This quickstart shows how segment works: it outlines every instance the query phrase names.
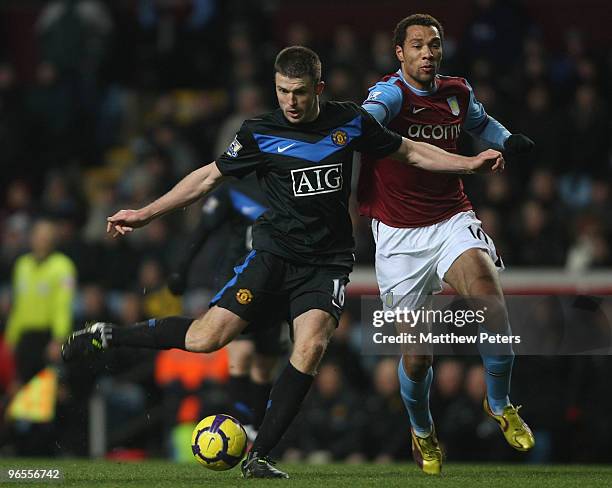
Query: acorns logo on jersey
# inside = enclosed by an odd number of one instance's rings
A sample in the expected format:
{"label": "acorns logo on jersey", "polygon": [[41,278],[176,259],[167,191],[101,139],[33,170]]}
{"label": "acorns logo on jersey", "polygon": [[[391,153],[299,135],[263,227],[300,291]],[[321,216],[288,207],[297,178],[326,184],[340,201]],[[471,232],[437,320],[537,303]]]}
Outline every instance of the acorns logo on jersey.
{"label": "acorns logo on jersey", "polygon": [[298,197],[307,196],[340,191],[343,185],[342,162],[336,164],[332,164],[291,170],[294,196]]}
{"label": "acorns logo on jersey", "polygon": [[341,147],[346,145],[348,141],[348,133],[343,130],[335,130],[331,135],[331,139],[334,144]]}
{"label": "acorns logo on jersey", "polygon": [[236,294],[236,300],[242,305],[246,305],[250,303],[253,299],[253,295],[251,291],[248,289],[239,289],[237,293]]}

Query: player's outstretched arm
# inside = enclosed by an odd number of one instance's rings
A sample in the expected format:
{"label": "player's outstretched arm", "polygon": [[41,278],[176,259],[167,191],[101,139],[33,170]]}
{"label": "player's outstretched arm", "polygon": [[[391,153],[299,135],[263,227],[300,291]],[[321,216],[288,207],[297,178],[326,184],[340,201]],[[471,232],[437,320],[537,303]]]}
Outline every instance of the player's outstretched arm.
{"label": "player's outstretched arm", "polygon": [[215,161],[190,173],[180,181],[168,192],[148,205],[138,210],[122,210],[107,218],[107,232],[114,236],[123,235],[147,224],[152,220],[169,212],[189,205],[210,192],[221,183],[224,177],[219,170]]}
{"label": "player's outstretched arm", "polygon": [[533,150],[535,143],[528,137],[522,134],[511,134],[506,140],[504,144],[504,151],[511,155],[521,155],[526,154]]}
{"label": "player's outstretched arm", "polygon": [[502,154],[498,151],[489,149],[473,157],[468,157],[450,153],[442,149],[427,143],[412,141],[404,137],[402,143],[397,151],[389,156],[392,158],[428,171],[435,172],[466,174],[484,171],[503,171],[505,163]]}

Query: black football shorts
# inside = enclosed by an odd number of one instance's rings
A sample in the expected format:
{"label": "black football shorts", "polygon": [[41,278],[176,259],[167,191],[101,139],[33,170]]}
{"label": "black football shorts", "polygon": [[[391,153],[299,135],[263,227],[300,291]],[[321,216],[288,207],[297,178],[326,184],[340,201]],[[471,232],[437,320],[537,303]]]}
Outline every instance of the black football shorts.
{"label": "black football shorts", "polygon": [[[216,305],[231,311],[250,323],[259,326],[265,324],[273,325],[281,320],[286,320],[291,324],[296,317],[312,309],[320,309],[329,313],[338,321],[344,308],[345,288],[349,281],[348,276],[350,270],[345,267],[335,266],[318,266],[293,263],[269,252],[252,250],[234,270],[234,275],[216,295],[211,302],[211,306]],[[248,327],[246,332],[252,332],[252,328]]]}

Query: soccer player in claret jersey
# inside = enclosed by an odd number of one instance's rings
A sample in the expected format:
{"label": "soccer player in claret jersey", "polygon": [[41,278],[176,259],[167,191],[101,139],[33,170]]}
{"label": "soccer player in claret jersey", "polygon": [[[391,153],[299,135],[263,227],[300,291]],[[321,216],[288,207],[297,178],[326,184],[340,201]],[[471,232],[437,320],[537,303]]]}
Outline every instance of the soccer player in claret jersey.
{"label": "soccer player in claret jersey", "polygon": [[279,109],[244,122],[234,140],[217,160],[190,173],[165,195],[138,210],[121,210],[107,219],[107,231],[114,236],[122,236],[171,211],[191,204],[214,189],[227,177],[242,177],[255,172],[271,207],[253,226],[253,249],[236,269],[236,274],[223,288],[207,312],[199,318],[167,317],[121,327],[105,323],[96,323],[74,333],[62,347],[63,360],[69,361],[106,348],[126,346],[162,349],[178,348],[195,352],[212,352],[226,345],[250,324],[265,320],[273,312],[284,312],[291,327],[294,345],[290,360],[272,388],[265,416],[252,448],[241,466],[243,477],[288,478],[287,474],[274,467],[269,455],[297,413],[309,388],[344,306],[344,292],[352,266],[354,244],[348,207],[353,151],[359,151],[380,158],[391,156],[400,162],[431,171],[469,173],[480,169],[494,171],[503,169],[504,159],[500,152],[491,149],[471,158],[452,154],[432,145],[403,138],[380,125],[367,111],[353,103],[321,102],[319,98],[324,87],[321,77],[321,64],[316,52],[295,45],[281,51],[275,61],[275,85]]}
{"label": "soccer player in claret jersey", "polygon": [[[398,165],[389,159],[363,155],[358,194],[361,213],[372,218],[372,229],[376,243],[376,273],[381,296],[386,307],[417,308],[427,301],[427,296],[440,291],[442,279],[463,296],[489,298],[489,317],[497,317],[485,327],[496,332],[509,333],[509,327],[504,300],[496,269],[503,269],[503,264],[490,237],[483,232],[458,175],[430,173],[414,166]],[[487,114],[465,78],[438,75],[443,46],[443,28],[436,19],[428,15],[416,14],[399,21],[394,34],[395,52],[401,66],[397,72],[388,75],[371,88],[363,107],[386,127],[412,140],[428,142],[451,152],[456,152],[460,131],[464,129],[493,148],[516,154],[530,151],[534,143],[524,135],[513,134]],[[402,396],[410,417],[414,459],[427,474],[437,474],[441,472],[442,457],[429,407],[429,392],[433,376],[431,354],[403,354],[398,369]],[[527,451],[534,446],[535,441],[532,433],[509,400],[510,380],[514,356],[509,346],[503,353],[490,354],[480,349],[486,373],[487,394],[484,400],[484,410],[499,424],[508,444],[520,451]]]}

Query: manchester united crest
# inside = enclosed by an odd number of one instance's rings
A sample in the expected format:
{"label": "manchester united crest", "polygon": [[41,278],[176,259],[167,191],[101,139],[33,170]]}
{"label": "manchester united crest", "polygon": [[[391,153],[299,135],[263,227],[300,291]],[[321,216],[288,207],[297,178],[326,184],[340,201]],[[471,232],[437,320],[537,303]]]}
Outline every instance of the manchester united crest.
{"label": "manchester united crest", "polygon": [[348,134],[343,130],[337,130],[332,133],[331,137],[332,141],[336,146],[340,146],[341,147],[346,145],[348,141]]}
{"label": "manchester united crest", "polygon": [[239,289],[237,293],[236,294],[236,299],[241,305],[245,305],[249,304],[252,300],[253,296],[252,292],[248,289]]}

